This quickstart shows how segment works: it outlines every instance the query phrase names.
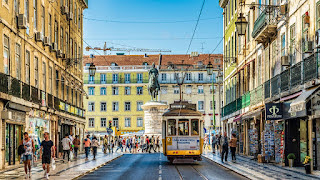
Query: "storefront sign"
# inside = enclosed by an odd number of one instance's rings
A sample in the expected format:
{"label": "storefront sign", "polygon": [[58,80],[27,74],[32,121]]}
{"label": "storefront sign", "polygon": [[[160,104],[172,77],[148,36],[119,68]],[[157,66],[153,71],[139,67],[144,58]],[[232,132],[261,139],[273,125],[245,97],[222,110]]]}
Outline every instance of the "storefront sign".
{"label": "storefront sign", "polygon": [[46,106],[46,93],[42,91],[41,92],[41,101],[42,99],[41,104],[42,106]]}
{"label": "storefront sign", "polygon": [[62,110],[66,111],[65,110],[65,103],[61,101],[60,102],[59,109]]}
{"label": "storefront sign", "polygon": [[266,111],[265,109],[266,115],[266,120],[278,120],[283,118],[282,103],[267,103],[266,105],[265,103]]}

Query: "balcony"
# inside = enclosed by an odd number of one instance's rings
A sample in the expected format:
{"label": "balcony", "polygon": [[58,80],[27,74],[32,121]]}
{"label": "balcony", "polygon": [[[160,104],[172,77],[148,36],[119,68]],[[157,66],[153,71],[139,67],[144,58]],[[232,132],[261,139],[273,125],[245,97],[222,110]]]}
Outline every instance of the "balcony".
{"label": "balcony", "polygon": [[249,91],[243,95],[242,96],[242,108],[244,108],[250,105],[250,92]]}
{"label": "balcony", "polygon": [[279,89],[280,85],[280,75],[277,75],[271,79],[271,93],[272,97],[278,95],[280,92],[280,87]]}
{"label": "balcony", "polygon": [[309,81],[311,81],[317,78],[318,78],[318,64],[316,58],[313,56],[311,56],[306,59],[305,60],[303,66],[303,82],[305,83]]}
{"label": "balcony", "polygon": [[290,76],[291,82],[291,88],[295,87],[301,84],[301,79],[302,75],[301,70],[301,65],[302,63],[300,62],[296,64],[290,68],[291,72]]}
{"label": "balcony", "polygon": [[276,33],[277,29],[276,12],[273,7],[269,8],[265,8],[258,17],[254,23],[254,27],[252,33],[252,37],[259,43],[265,43],[269,41],[269,38],[271,38],[275,36],[277,32]]}
{"label": "balcony", "polygon": [[132,79],[129,81],[125,81],[124,78],[121,78],[116,81],[112,81],[114,80],[112,78],[108,78],[102,81],[100,80],[87,80],[89,79],[84,80],[84,84],[123,84],[127,83],[125,84],[140,83],[148,83],[149,79],[148,78],[138,79]]}
{"label": "balcony", "polygon": [[263,84],[259,86],[258,87],[251,91],[250,92],[250,105],[255,105],[261,103],[264,99],[264,86]]}
{"label": "balcony", "polygon": [[30,85],[25,83],[22,83],[22,98],[25,100],[29,101],[30,99]]}
{"label": "balcony", "polygon": [[264,95],[265,99],[271,98],[270,97],[270,80],[269,80],[265,82],[264,85]]}
{"label": "balcony", "polygon": [[48,107],[53,108],[54,107],[53,100],[53,96],[50,94],[46,94],[48,95],[47,102]]}
{"label": "balcony", "polygon": [[280,85],[281,83],[280,87],[280,91],[283,92],[289,90],[290,86],[290,69],[287,69],[281,73],[280,76],[281,80]]}
{"label": "balcony", "polygon": [[[95,70],[100,71],[113,71],[117,70],[121,71],[126,70],[147,70],[151,69],[152,66],[148,65],[136,65],[134,66],[96,66],[97,69]],[[89,70],[89,66],[84,66],[84,70]]]}
{"label": "balcony", "polygon": [[41,102],[40,98],[39,97],[39,89],[35,87],[31,86],[31,100],[33,103],[40,104]]}

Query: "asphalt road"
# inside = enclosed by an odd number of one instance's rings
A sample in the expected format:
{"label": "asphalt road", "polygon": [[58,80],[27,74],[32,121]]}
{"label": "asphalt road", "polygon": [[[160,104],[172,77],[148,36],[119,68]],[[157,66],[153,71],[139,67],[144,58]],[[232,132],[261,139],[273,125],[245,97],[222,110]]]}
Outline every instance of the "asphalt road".
{"label": "asphalt road", "polygon": [[226,180],[241,179],[245,179],[245,178],[235,173],[212,162],[204,158],[202,161],[190,164],[170,164],[162,153],[156,153],[154,154],[126,154],[119,158],[106,165],[95,171],[81,178],[81,179],[86,180],[98,180],[102,179],[123,180],[176,180],[194,180],[207,179],[211,180],[213,179]]}

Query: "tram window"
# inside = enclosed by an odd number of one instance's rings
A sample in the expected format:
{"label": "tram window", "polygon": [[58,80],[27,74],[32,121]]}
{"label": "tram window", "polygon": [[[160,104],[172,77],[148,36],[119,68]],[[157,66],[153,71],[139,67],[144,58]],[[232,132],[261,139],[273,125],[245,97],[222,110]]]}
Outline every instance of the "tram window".
{"label": "tram window", "polygon": [[187,119],[181,119],[180,121],[179,119],[178,125],[178,129],[179,135],[183,135],[181,136],[185,135],[185,136],[189,135],[189,120]]}
{"label": "tram window", "polygon": [[192,135],[199,135],[199,120],[198,119],[194,119],[192,120],[191,121],[191,125]]}
{"label": "tram window", "polygon": [[169,119],[168,122],[168,136],[175,136],[176,134],[176,120],[174,119]]}

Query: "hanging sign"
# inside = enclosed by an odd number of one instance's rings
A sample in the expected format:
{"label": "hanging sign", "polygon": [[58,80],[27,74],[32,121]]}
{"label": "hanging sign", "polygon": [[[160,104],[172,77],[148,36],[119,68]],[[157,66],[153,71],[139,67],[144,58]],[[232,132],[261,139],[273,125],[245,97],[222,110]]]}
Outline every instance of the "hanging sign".
{"label": "hanging sign", "polygon": [[266,105],[265,103],[266,111],[265,109],[266,115],[266,120],[278,120],[283,118],[283,116],[282,103],[267,103]]}

